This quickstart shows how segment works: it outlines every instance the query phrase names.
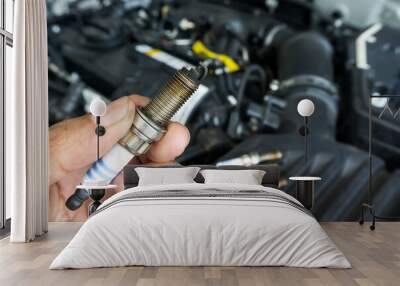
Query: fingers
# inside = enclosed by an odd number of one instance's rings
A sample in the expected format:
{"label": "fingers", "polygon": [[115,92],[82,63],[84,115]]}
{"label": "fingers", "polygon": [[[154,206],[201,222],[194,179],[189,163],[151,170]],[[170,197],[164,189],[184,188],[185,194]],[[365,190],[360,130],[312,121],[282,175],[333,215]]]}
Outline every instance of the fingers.
{"label": "fingers", "polygon": [[[95,121],[92,115],[86,115],[84,116],[64,121],[50,127],[49,134],[50,171],[49,176],[50,184],[55,182],[70,172],[81,168],[90,164],[96,160],[97,156],[97,142],[95,131]],[[126,134],[132,124],[135,113],[135,109],[136,105],[141,106],[148,103],[148,99],[140,96],[131,96],[127,97],[123,97],[115,101],[108,105],[106,115],[101,118],[101,124],[106,127],[106,134],[100,138],[100,156],[104,155],[116,142]]]}
{"label": "fingers", "polygon": [[160,141],[153,143],[151,148],[146,155],[144,160],[148,159],[147,160],[158,163],[163,163],[173,161],[177,157],[184,151],[188,144],[190,140],[190,133],[186,127],[178,123],[171,123],[168,127],[166,133]]}
{"label": "fingers", "polygon": [[137,95],[132,95],[128,96],[130,100],[132,100],[136,106],[141,107],[146,106],[150,101],[149,97]]}
{"label": "fingers", "polygon": [[[104,127],[110,126],[118,122],[129,114],[126,113],[129,112],[129,107],[133,108],[133,112],[136,106],[140,107],[148,104],[149,100],[147,97],[136,95],[130,95],[132,96],[123,97],[110,103],[107,107],[105,116],[101,117],[101,125],[106,126]],[[96,118],[88,113],[86,116],[88,115],[94,124],[96,122]],[[134,113],[130,115],[134,115]],[[128,105],[131,104],[131,106]]]}
{"label": "fingers", "polygon": [[[86,115],[81,117],[65,121],[57,124],[51,127],[49,135],[50,143],[50,172],[49,176],[50,184],[54,183],[64,176],[73,171],[85,167],[95,161],[97,157],[95,127],[95,119],[91,115]],[[135,96],[124,97],[112,102],[107,108],[107,113],[101,120],[101,124],[106,127],[106,134],[100,138],[100,156],[104,155],[120,139],[127,133],[133,121],[136,106],[145,106],[150,100],[146,97],[134,95]],[[168,127],[165,136],[159,141],[154,143],[148,153],[142,157],[142,161],[151,161],[157,163],[163,163],[172,161],[183,152],[190,140],[190,135],[187,128],[177,123],[171,123]]]}

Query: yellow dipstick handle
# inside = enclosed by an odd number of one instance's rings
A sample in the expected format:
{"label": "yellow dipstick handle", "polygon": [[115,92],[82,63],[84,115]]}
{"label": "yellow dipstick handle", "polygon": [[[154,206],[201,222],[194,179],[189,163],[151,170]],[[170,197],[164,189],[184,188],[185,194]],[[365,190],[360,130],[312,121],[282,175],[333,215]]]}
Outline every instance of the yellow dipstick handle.
{"label": "yellow dipstick handle", "polygon": [[230,57],[226,55],[216,53],[210,50],[200,41],[196,41],[193,45],[192,48],[193,52],[200,56],[207,57],[205,58],[215,59],[223,63],[227,69],[230,73],[238,71],[240,68],[238,64]]}

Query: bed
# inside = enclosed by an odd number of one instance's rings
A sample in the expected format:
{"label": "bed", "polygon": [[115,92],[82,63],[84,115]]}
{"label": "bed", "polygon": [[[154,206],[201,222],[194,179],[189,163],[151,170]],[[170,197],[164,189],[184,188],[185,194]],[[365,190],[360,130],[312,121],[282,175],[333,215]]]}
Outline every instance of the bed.
{"label": "bed", "polygon": [[72,240],[51,264],[50,269],[110,267],[137,265],[152,266],[277,266],[351,268],[350,264],[343,254],[330,239],[310,212],[291,196],[275,188],[279,179],[279,170],[277,166],[259,166],[266,171],[261,185],[202,183],[198,177],[193,183],[143,186],[137,186],[137,177],[132,166],[125,169],[125,183],[128,189],[106,200],[87,221]]}

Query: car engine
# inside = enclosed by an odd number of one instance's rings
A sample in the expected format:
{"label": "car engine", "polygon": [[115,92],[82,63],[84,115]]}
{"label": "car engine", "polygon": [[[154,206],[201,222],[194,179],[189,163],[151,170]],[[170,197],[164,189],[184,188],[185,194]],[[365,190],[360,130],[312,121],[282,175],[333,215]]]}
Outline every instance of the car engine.
{"label": "car engine", "polygon": [[[226,164],[232,162],[245,165],[275,163],[281,166],[281,189],[292,195],[295,191],[296,185],[286,178],[295,175],[312,175],[323,177],[316,190],[315,215],[320,220],[353,220],[358,218],[361,204],[367,199],[368,179],[368,116],[369,92],[377,95],[400,94],[400,22],[396,15],[400,8],[394,1],[370,1],[354,9],[360,1],[307,1],[269,0],[265,1],[171,0],[138,1],[132,0],[48,0],[49,81],[49,124],[84,114],[92,98],[98,96],[110,101],[129,94],[139,94],[151,97],[166,80],[180,67],[201,64],[208,68],[210,74],[197,92],[177,114],[173,120],[186,124],[191,134],[191,143],[177,161],[183,164]],[[400,168],[400,98],[387,101],[377,98],[372,103],[374,108],[373,119],[373,201],[377,203],[377,212],[383,216],[400,216]],[[383,28],[368,46],[368,93],[364,90],[354,70],[355,60],[355,40],[366,27],[378,21],[383,22]],[[297,103],[304,98],[312,99],[316,111],[310,119],[310,161],[304,162],[303,118],[297,113]],[[388,112],[381,114],[382,108],[386,108]]]}

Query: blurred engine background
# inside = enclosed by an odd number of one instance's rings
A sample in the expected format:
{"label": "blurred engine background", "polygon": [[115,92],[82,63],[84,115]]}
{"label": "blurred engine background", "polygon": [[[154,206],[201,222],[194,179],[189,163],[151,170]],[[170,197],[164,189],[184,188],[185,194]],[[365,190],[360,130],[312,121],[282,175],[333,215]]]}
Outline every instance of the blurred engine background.
{"label": "blurred engine background", "polygon": [[[282,167],[281,189],[289,193],[295,193],[295,184],[286,179],[293,175],[315,175],[323,178],[317,186],[314,212],[319,220],[353,220],[358,218],[361,204],[366,200],[368,183],[368,98],[370,91],[376,95],[400,94],[400,3],[392,0],[322,0],[306,1],[268,0],[264,1],[216,0],[199,1],[181,0],[148,1],[130,0],[48,0],[49,82],[49,124],[84,114],[88,104],[95,95],[110,100],[135,93],[151,97],[175,70],[185,65],[203,64],[209,67],[210,75],[194,97],[189,101],[174,119],[187,125],[191,133],[191,144],[178,160],[181,164],[216,164],[234,158],[240,164],[277,163]],[[373,198],[380,216],[400,216],[400,111],[400,101],[391,100],[388,106],[386,99],[373,100],[374,132]],[[367,26],[380,21],[385,26],[368,46],[369,80],[369,92],[363,91],[354,75],[355,51],[355,39]],[[308,164],[304,164],[304,138],[298,133],[304,121],[296,111],[298,100],[310,98],[315,103],[315,112],[310,121],[311,143],[311,159]],[[377,118],[386,105],[392,112]]]}

